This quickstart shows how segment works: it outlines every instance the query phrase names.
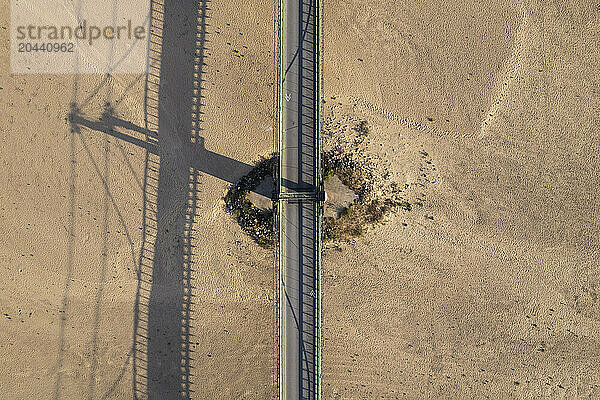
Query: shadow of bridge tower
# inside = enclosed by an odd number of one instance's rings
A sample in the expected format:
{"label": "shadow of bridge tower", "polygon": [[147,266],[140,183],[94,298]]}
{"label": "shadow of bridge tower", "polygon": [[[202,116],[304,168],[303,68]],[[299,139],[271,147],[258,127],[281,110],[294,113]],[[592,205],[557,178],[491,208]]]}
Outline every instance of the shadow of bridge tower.
{"label": "shadow of bridge tower", "polygon": [[193,228],[196,214],[200,172],[220,172],[217,176],[230,182],[237,180],[235,174],[250,166],[206,150],[200,134],[201,112],[202,69],[204,61],[208,0],[151,0],[151,22],[149,38],[148,69],[146,79],[144,105],[145,128],[117,117],[109,103],[99,120],[86,118],[74,104],[69,117],[74,132],[79,132],[82,126],[140,146],[146,150],[144,169],[142,239],[138,267],[138,281],[134,309],[134,327],[132,348],[133,364],[133,399],[190,399],[192,379],[191,354],[192,302]]}

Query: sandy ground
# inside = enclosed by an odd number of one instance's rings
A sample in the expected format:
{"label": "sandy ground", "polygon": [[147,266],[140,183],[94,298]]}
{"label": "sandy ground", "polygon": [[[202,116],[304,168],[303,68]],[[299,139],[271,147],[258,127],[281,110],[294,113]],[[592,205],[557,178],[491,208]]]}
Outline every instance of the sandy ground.
{"label": "sandy ground", "polygon": [[[173,27],[163,36],[163,69],[153,71],[162,78],[159,100],[151,93],[145,112],[145,76],[10,75],[8,57],[1,58],[0,119],[2,123],[0,216],[4,234],[0,250],[2,281],[0,285],[0,399],[88,399],[175,398],[178,391],[192,398],[264,399],[273,397],[275,365],[272,255],[251,242],[224,211],[222,197],[231,181],[244,175],[255,161],[272,151],[273,7],[271,3],[209,2],[203,39],[196,44],[195,16],[199,7],[169,7],[163,12]],[[126,137],[144,140],[145,118],[159,135],[158,156],[150,155],[146,169],[146,149]],[[8,2],[2,6],[2,53],[8,54]],[[193,56],[197,48],[203,55],[199,78]],[[68,121],[72,102],[80,109],[73,124]],[[100,123],[107,101],[115,113]],[[191,93],[199,84],[202,101]],[[219,162],[205,165],[209,153]],[[110,128],[122,135],[108,134]]]}
{"label": "sandy ground", "polygon": [[[565,399],[600,398],[598,207],[599,22],[597,5],[590,1],[515,2],[421,1],[325,1],[325,110],[331,119],[364,118],[374,127],[365,148],[405,189],[407,199],[424,205],[399,214],[341,251],[328,249],[324,257],[324,386],[326,399],[420,398]],[[150,98],[145,110],[145,76],[10,75],[8,59],[0,60],[0,118],[2,122],[0,218],[4,233],[0,249],[0,308],[0,399],[93,399],[170,398],[178,390],[197,399],[265,399],[274,397],[273,275],[271,255],[252,243],[224,212],[222,199],[229,181],[244,174],[257,159],[272,150],[273,4],[230,1],[209,3],[201,80],[192,74],[193,60],[180,70],[167,61],[162,99]],[[144,139],[145,119],[160,135],[157,157],[124,136]],[[109,120],[99,121],[108,101],[115,110]],[[2,51],[8,53],[8,31],[0,30]],[[201,85],[201,103],[190,93],[195,81]],[[219,171],[210,170],[203,155],[219,161]],[[1,15],[1,27],[9,26],[7,1]],[[185,42],[193,29],[170,33]],[[187,59],[181,48],[173,45],[170,54]],[[168,118],[152,120],[152,107]],[[80,110],[71,124],[71,102]]]}
{"label": "sandy ground", "polygon": [[324,180],[324,188],[326,195],[326,200],[325,200],[323,213],[324,217],[329,217],[336,218],[340,216],[340,214],[354,202],[358,196],[350,189],[344,185],[337,175],[336,175]]}
{"label": "sandy ground", "polygon": [[452,2],[325,1],[325,108],[333,120],[351,127],[347,117],[364,118],[374,124],[365,152],[378,159],[400,185],[409,184],[404,196],[424,205],[398,215],[342,251],[328,250],[324,258],[324,382],[326,399],[422,398],[559,399],[600,398],[600,298],[598,165],[599,51],[600,15],[595,2]]}

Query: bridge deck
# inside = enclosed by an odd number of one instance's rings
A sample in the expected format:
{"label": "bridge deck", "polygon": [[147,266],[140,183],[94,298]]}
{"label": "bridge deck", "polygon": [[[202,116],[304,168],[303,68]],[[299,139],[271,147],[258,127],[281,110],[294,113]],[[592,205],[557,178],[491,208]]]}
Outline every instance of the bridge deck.
{"label": "bridge deck", "polygon": [[281,300],[280,321],[281,331],[280,356],[280,398],[285,399],[319,399],[319,393],[319,315],[320,300],[319,289],[320,231],[321,205],[316,197],[306,195],[318,193],[320,185],[319,102],[319,28],[319,0],[286,0],[282,10],[281,50],[280,119],[280,129],[279,212],[280,228],[279,232],[281,288],[280,293]]}

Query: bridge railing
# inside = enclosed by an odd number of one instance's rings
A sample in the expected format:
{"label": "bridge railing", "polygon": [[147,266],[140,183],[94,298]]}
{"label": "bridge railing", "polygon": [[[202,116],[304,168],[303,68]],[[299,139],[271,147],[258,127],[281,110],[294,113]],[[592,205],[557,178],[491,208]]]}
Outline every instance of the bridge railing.
{"label": "bridge railing", "polygon": [[283,210],[283,205],[279,195],[282,185],[281,149],[283,145],[283,62],[285,43],[284,16],[285,10],[285,0],[278,0],[276,20],[277,25],[275,54],[277,67],[276,72],[276,109],[275,122],[276,126],[274,130],[275,140],[275,152],[278,161],[273,169],[273,176],[276,186],[277,199],[274,205],[273,219],[275,234],[275,268],[277,281],[275,287],[277,298],[277,377],[278,399],[285,399],[285,384],[283,376],[285,361],[285,354],[283,350],[285,345],[285,322],[283,318],[285,307],[285,298],[282,285],[284,274],[284,264],[285,256],[281,245]]}
{"label": "bridge railing", "polygon": [[317,310],[317,320],[315,325],[316,351],[315,370],[316,384],[315,393],[318,400],[322,398],[322,323],[322,272],[321,267],[322,241],[323,208],[324,194],[322,164],[322,139],[321,135],[323,110],[322,78],[323,80],[322,67],[322,56],[323,52],[322,33],[322,20],[323,0],[314,0],[318,3],[317,12],[317,27],[316,46],[318,50],[317,63],[317,92],[315,96],[317,109],[316,114],[317,168],[318,189],[320,194],[317,209],[317,258],[315,276],[316,276]]}

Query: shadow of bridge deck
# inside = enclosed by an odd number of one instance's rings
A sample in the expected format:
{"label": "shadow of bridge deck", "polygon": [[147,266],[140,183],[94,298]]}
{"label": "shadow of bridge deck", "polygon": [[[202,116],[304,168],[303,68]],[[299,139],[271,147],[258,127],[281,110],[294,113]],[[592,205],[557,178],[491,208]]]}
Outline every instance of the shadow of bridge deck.
{"label": "shadow of bridge deck", "polygon": [[[208,174],[233,184],[249,171],[253,166],[207,150],[202,136],[203,74],[207,52],[206,43],[209,0],[151,0],[151,13],[148,61],[144,102],[145,126],[141,127],[117,117],[109,103],[101,119],[94,120],[83,115],[75,104],[69,117],[75,132],[84,127],[136,145],[145,150],[145,165],[143,185],[143,211],[142,242],[139,256],[138,283],[135,303],[132,353],[133,359],[133,398],[138,399],[189,399],[192,392],[193,375],[191,362],[193,350],[192,324],[194,309],[193,281],[194,267],[194,221],[198,208],[198,194],[202,174]],[[272,193],[264,192],[261,185],[256,192],[270,198]]]}

